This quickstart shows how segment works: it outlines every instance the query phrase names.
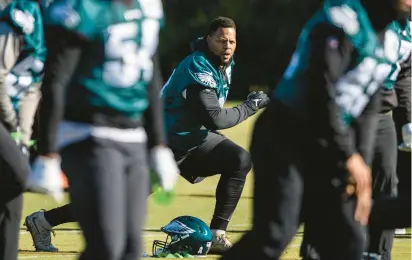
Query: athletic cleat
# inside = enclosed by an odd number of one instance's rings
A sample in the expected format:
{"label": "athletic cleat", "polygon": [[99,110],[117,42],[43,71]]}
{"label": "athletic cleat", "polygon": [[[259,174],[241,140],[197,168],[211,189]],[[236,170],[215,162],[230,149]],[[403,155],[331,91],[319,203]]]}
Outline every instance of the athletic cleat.
{"label": "athletic cleat", "polygon": [[221,254],[226,251],[230,249],[232,246],[232,244],[225,235],[226,234],[222,234],[218,236],[213,236],[212,243],[211,247],[209,251],[209,254]]}
{"label": "athletic cleat", "polygon": [[44,209],[34,213],[26,217],[24,225],[26,226],[27,230],[31,234],[36,251],[45,252],[56,252],[59,250],[51,244],[51,237],[50,233],[52,233],[55,237],[55,233],[50,225],[47,221],[44,216]]}

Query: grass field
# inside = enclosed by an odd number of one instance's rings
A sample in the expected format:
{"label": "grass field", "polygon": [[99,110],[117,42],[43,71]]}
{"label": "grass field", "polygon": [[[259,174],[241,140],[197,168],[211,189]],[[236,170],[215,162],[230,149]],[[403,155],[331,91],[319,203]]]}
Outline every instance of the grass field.
{"label": "grass field", "polygon": [[[151,254],[152,241],[156,239],[165,239],[165,235],[159,231],[160,227],[166,224],[175,217],[181,215],[192,215],[200,218],[207,223],[210,222],[214,207],[215,200],[214,196],[216,184],[218,180],[218,175],[207,179],[200,184],[192,185],[180,178],[178,186],[176,199],[172,205],[165,207],[159,206],[155,204],[153,198],[149,198],[149,206],[146,225],[144,231],[144,238],[145,252]],[[52,238],[53,244],[59,249],[59,253],[39,253],[34,251],[30,235],[25,230],[22,219],[20,244],[19,247],[20,250],[19,259],[34,259],[49,260],[53,259],[70,260],[77,259],[76,255],[81,252],[84,245],[79,227],[76,223],[71,223],[62,225],[55,228],[56,236]],[[241,237],[244,232],[250,228],[251,218],[251,207],[253,202],[252,193],[252,182],[253,174],[249,174],[243,194],[236,211],[228,228],[228,236],[234,241]],[[233,128],[222,132],[243,147],[247,148],[249,144],[249,138],[256,116]],[[25,194],[23,217],[42,208],[49,209],[59,205],[46,196],[34,194]],[[411,238],[410,234],[403,236],[398,236],[395,240],[392,259],[397,260],[409,260],[411,257]],[[302,238],[300,231],[289,245],[282,259],[300,259],[298,255],[300,243]],[[218,259],[218,256],[210,256],[202,259]]]}

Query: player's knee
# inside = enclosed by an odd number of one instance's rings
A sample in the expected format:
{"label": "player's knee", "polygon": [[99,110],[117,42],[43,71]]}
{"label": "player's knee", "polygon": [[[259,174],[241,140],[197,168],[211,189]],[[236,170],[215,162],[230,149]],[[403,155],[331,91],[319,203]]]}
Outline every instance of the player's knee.
{"label": "player's knee", "polygon": [[237,152],[237,159],[236,157],[237,165],[235,171],[239,178],[246,178],[247,175],[250,171],[252,167],[252,161],[250,153],[243,149],[242,149]]}

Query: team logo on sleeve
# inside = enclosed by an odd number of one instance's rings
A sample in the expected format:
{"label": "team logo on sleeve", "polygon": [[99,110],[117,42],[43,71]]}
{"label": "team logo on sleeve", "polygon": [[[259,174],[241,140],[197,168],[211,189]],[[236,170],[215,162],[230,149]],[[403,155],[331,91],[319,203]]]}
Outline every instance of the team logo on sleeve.
{"label": "team logo on sleeve", "polygon": [[198,72],[193,74],[197,77],[198,81],[210,87],[215,88],[217,84],[213,77],[213,74],[210,72]]}
{"label": "team logo on sleeve", "polygon": [[330,8],[329,13],[330,17],[334,24],[341,27],[346,33],[350,35],[354,35],[358,33],[360,28],[360,26],[358,20],[358,15],[353,9],[346,5],[341,5],[343,6],[339,6]]}
{"label": "team logo on sleeve", "polygon": [[22,29],[25,34],[31,34],[34,30],[34,22],[35,20],[32,15],[28,12],[23,12],[23,11],[18,9],[14,9],[12,12],[12,16],[14,20]]}

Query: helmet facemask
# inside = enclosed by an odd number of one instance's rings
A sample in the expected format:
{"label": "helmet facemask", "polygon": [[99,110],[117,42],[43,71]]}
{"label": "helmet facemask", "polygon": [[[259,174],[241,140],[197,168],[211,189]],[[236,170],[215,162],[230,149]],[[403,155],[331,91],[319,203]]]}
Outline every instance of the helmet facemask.
{"label": "helmet facemask", "polygon": [[152,255],[155,256],[159,256],[162,254],[168,254],[168,247],[170,243],[169,241],[169,237],[171,241],[171,239],[169,235],[167,235],[167,237],[165,241],[158,240],[154,240],[153,242],[152,249]]}

